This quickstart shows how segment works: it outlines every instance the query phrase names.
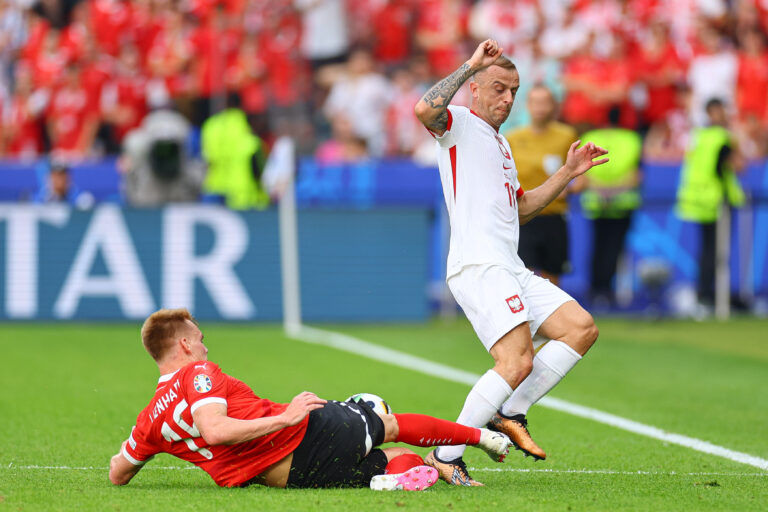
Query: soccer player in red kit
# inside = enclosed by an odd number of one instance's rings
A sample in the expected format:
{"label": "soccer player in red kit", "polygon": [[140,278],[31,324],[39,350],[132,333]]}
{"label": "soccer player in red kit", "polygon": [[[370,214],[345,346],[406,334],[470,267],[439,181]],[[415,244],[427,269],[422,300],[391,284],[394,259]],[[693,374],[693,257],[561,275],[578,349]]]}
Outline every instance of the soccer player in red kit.
{"label": "soccer player in red kit", "polygon": [[141,333],[143,344],[157,364],[161,375],[154,397],[138,417],[129,437],[110,461],[109,480],[116,485],[126,485],[155,454],[165,452],[192,463],[204,470],[221,486],[232,487],[259,484],[277,487],[300,488],[369,486],[377,490],[422,490],[434,484],[439,477],[434,469],[423,465],[421,457],[406,448],[375,449],[384,442],[402,442],[419,446],[466,443],[484,449],[494,461],[502,462],[508,452],[510,440],[502,434],[483,429],[468,427],[428,416],[415,414],[377,414],[368,405],[324,400],[309,392],[300,393],[287,405],[256,396],[246,384],[222,372],[218,365],[208,361],[202,333],[186,308],[154,312],[144,323]]}

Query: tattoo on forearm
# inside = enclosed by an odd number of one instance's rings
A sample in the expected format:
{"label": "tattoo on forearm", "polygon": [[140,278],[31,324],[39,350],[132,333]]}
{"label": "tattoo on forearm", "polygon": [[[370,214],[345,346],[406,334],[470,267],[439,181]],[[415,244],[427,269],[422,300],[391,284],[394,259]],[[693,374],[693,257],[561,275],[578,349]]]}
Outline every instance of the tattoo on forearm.
{"label": "tattoo on forearm", "polygon": [[461,86],[471,75],[469,64],[465,63],[450,75],[439,82],[426,92],[422,98],[423,101],[432,108],[440,111],[435,118],[429,122],[428,128],[435,130],[444,130],[447,126],[448,118],[447,107],[453,97]]}

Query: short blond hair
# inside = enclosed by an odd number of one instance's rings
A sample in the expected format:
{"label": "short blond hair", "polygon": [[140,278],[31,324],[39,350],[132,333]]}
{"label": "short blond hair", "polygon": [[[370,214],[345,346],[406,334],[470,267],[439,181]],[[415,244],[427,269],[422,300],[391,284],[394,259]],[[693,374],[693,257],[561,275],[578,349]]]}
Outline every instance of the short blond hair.
{"label": "short blond hair", "polygon": [[504,55],[500,55],[494,63],[487,67],[475,73],[471,77],[471,81],[477,81],[477,76],[485,71],[492,66],[498,66],[504,69],[512,71],[517,71],[516,65],[507,57]]}
{"label": "short blond hair", "polygon": [[162,309],[155,312],[146,319],[141,329],[141,336],[144,347],[150,355],[155,361],[159,361],[163,359],[167,352],[173,345],[178,332],[184,329],[188,329],[187,320],[197,325],[198,324],[186,308],[180,308],[176,309]]}

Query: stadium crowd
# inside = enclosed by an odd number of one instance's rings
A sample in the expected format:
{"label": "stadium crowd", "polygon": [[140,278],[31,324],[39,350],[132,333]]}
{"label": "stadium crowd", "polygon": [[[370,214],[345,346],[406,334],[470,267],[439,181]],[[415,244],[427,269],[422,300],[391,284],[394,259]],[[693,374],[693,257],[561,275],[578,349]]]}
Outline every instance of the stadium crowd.
{"label": "stadium crowd", "polygon": [[492,36],[520,68],[522,90],[505,129],[529,122],[523,99],[533,83],[545,83],[561,101],[560,118],[580,130],[606,125],[610,109],[620,109],[620,124],[645,134],[646,158],[680,160],[690,128],[705,121],[705,104],[716,96],[727,106],[742,154],[751,159],[768,154],[768,0],[420,0],[1,0],[0,5],[0,155],[4,158],[34,158],[44,153],[74,160],[119,152],[125,138],[153,108],[172,105],[197,127],[236,97],[256,134],[267,141],[286,131],[298,136],[303,153],[314,153],[320,161],[351,161],[368,156],[432,156],[430,137],[414,117],[412,108],[429,83],[455,70],[477,41]]}

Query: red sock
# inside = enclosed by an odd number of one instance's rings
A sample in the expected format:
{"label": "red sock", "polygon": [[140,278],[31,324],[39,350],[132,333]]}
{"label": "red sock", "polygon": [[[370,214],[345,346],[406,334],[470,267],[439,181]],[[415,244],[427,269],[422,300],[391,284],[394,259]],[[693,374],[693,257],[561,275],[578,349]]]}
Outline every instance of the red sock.
{"label": "red sock", "polygon": [[389,461],[385,470],[386,474],[396,474],[403,473],[412,468],[418,466],[425,464],[423,460],[418,454],[411,453],[398,456]]}
{"label": "red sock", "polygon": [[460,445],[462,444],[475,445],[479,443],[481,431],[477,428],[469,427],[445,420],[419,414],[395,414],[399,427],[399,434],[396,441],[418,446]]}

